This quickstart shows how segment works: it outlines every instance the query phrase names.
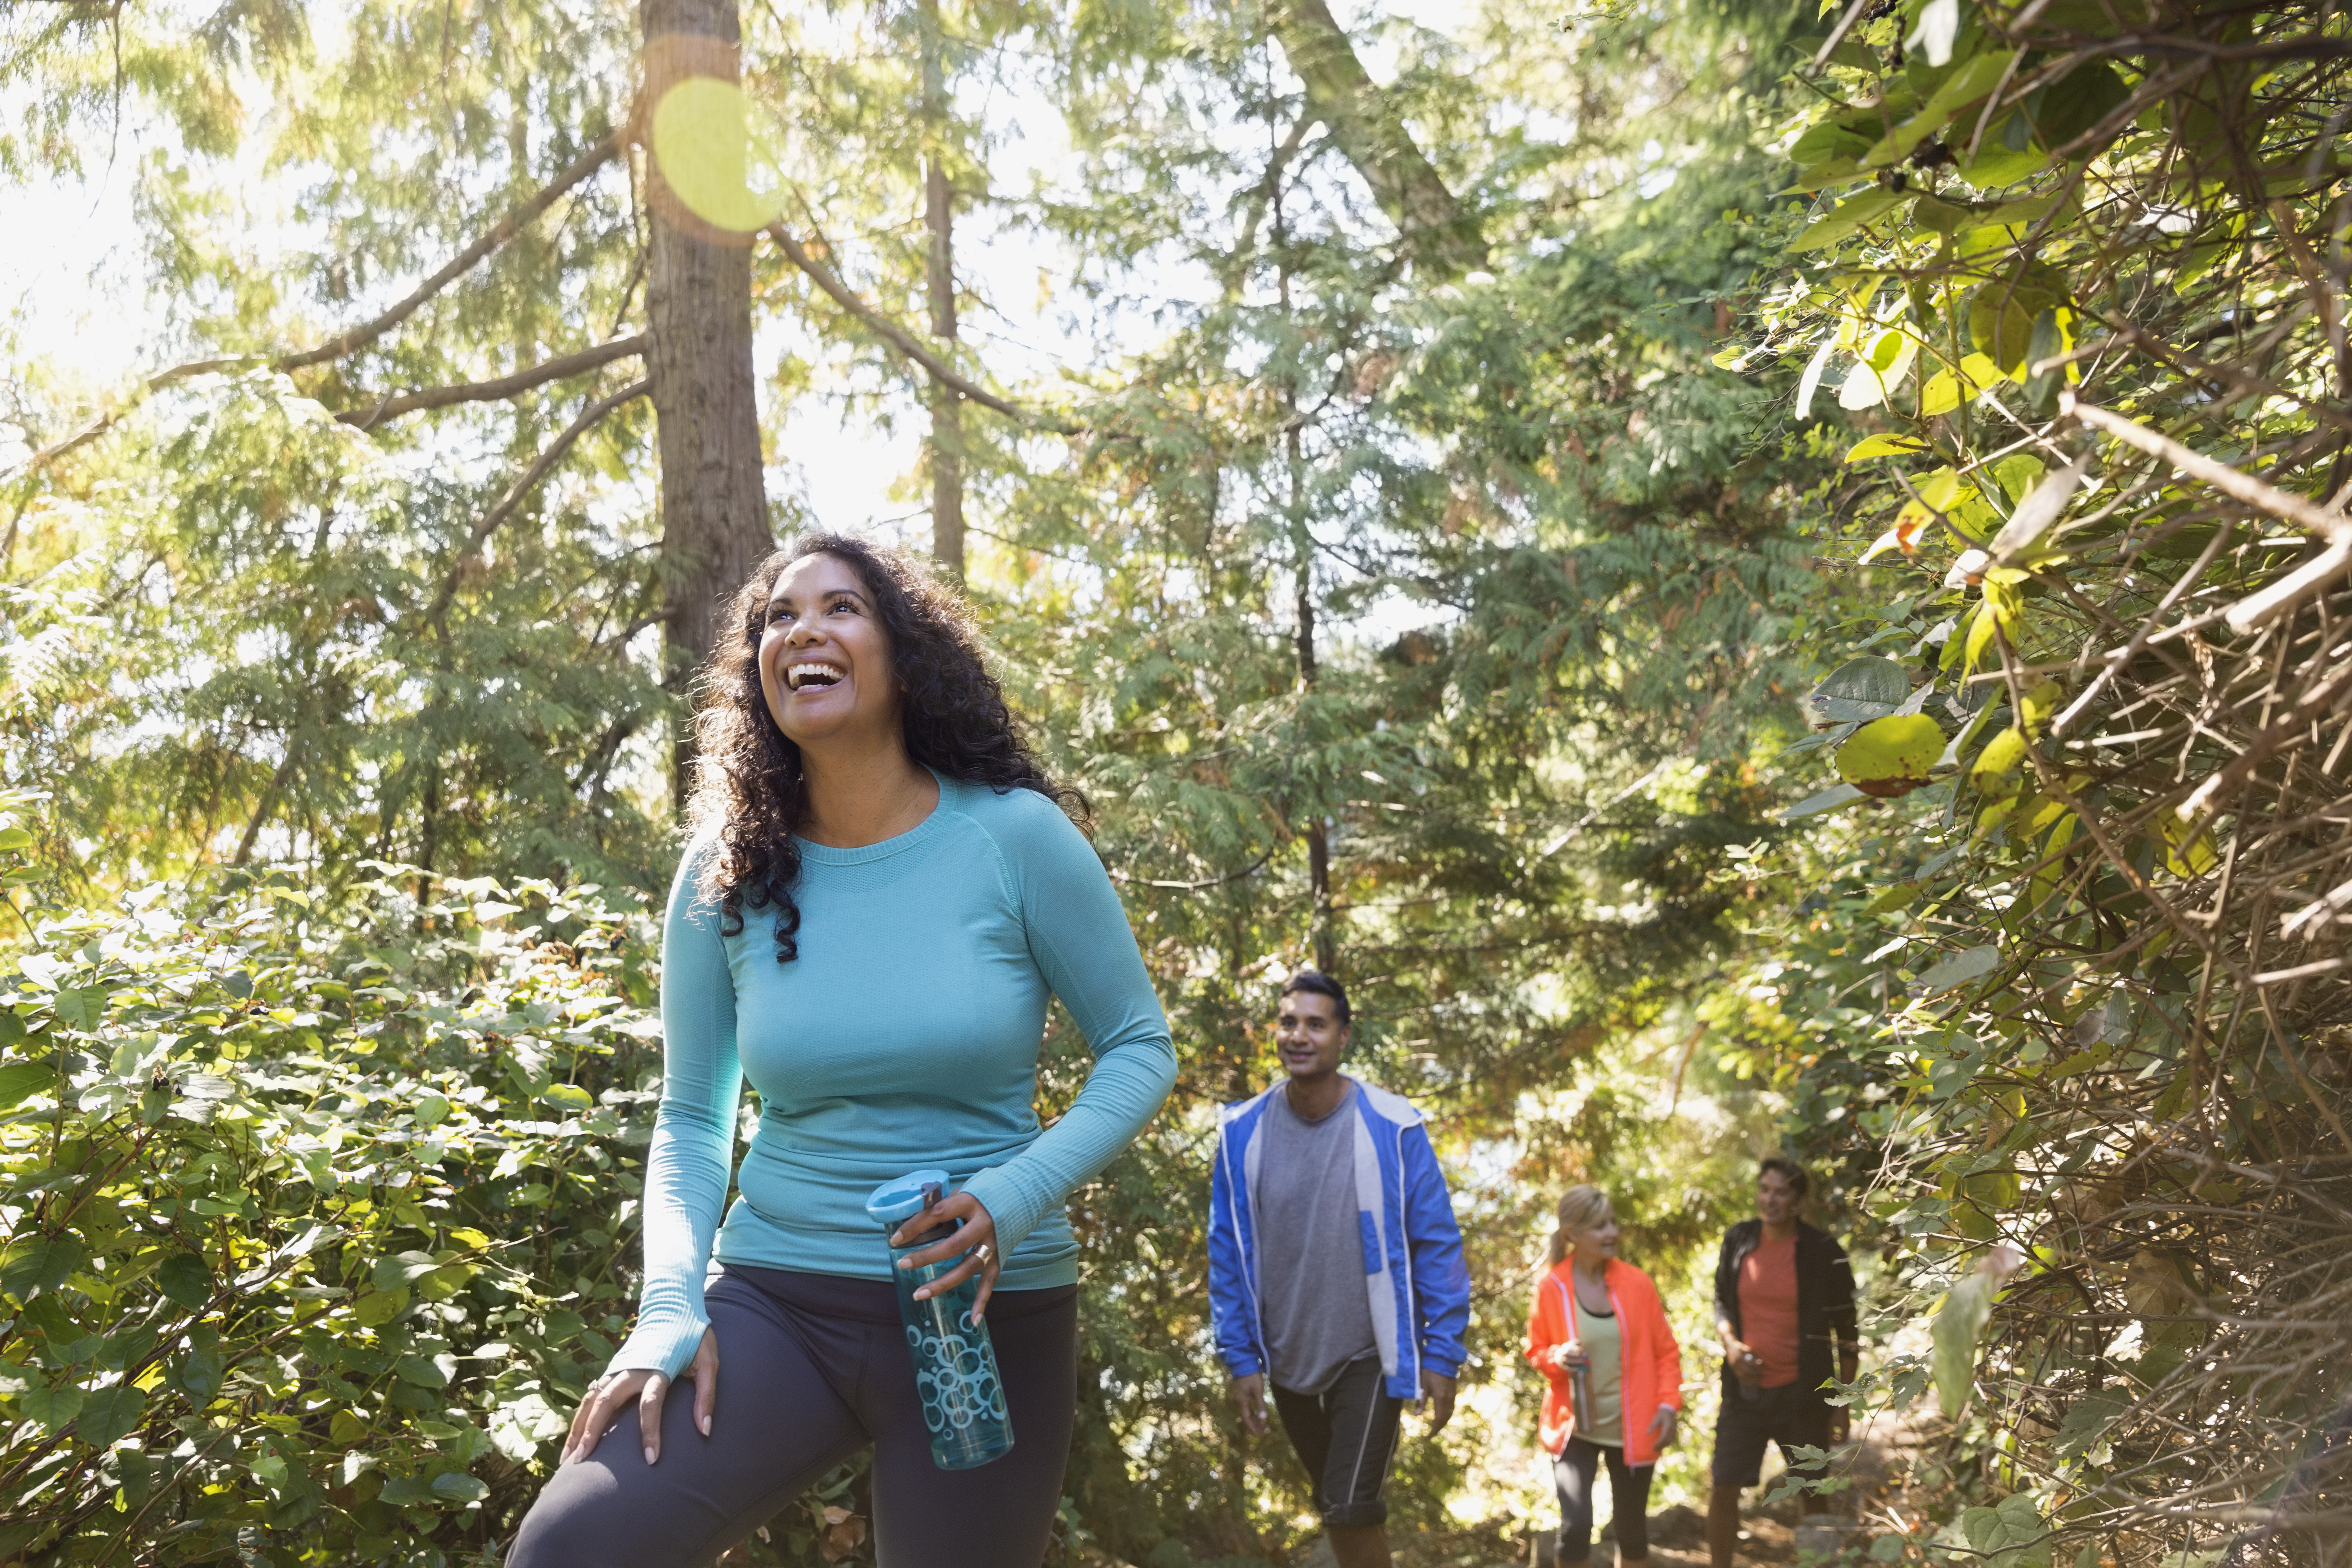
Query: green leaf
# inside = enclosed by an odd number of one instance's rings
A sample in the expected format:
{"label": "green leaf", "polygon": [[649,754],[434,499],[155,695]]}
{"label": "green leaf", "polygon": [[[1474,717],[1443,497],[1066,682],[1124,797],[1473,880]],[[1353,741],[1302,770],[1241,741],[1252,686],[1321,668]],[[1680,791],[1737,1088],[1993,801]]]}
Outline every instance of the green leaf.
{"label": "green leaf", "polygon": [[1973,1270],[1953,1286],[1935,1319],[1932,1332],[1932,1368],[1939,1405],[1946,1419],[1957,1420],[1968,1405],[1973,1391],[1973,1379],[1979,1337],[1990,1315],[1999,1282],[1991,1273]]}
{"label": "green leaf", "polygon": [[1864,793],[1883,799],[1900,795],[1925,785],[1945,746],[1945,737],[1937,721],[1923,714],[1897,714],[1875,720],[1856,731],[1836,752],[1835,761],[1840,776]]}
{"label": "green leaf", "polygon": [[489,1489],[487,1484],[471,1475],[461,1472],[449,1472],[435,1477],[430,1489],[441,1497],[459,1501],[477,1502],[489,1496]]}
{"label": "green leaf", "polygon": [[1899,911],[1907,908],[1919,898],[1924,889],[1923,883],[1914,880],[1897,883],[1878,894],[1862,911],[1866,916]]}
{"label": "green leaf", "polygon": [[70,1027],[87,1032],[97,1030],[105,1017],[109,989],[102,985],[60,988],[55,994],[53,1007],[58,1018]]}
{"label": "green leaf", "polygon": [[1951,639],[1961,650],[1959,665],[1963,675],[1974,670],[1984,649],[1991,644],[2000,618],[1996,603],[1989,596],[1980,603],[1973,613],[1964,637]]}
{"label": "green leaf", "polygon": [[436,1093],[428,1093],[417,1099],[413,1114],[415,1125],[421,1130],[429,1130],[443,1123],[451,1113],[451,1103],[444,1097]]}
{"label": "green leaf", "polygon": [[144,1417],[144,1396],[141,1390],[128,1383],[91,1393],[83,1405],[75,1431],[80,1440],[95,1447],[105,1448],[137,1427]]}
{"label": "green leaf", "polygon": [[405,1286],[441,1267],[432,1254],[411,1250],[378,1261],[372,1271],[372,1281],[378,1291],[390,1291]]}
{"label": "green leaf", "polygon": [[2128,1407],[2124,1400],[2110,1394],[2085,1394],[2074,1400],[2067,1409],[2054,1441],[2054,1449],[2061,1458],[2071,1460],[2084,1457]]}
{"label": "green leaf", "polygon": [[377,1327],[390,1321],[405,1310],[409,1302],[410,1293],[405,1285],[392,1290],[378,1290],[361,1297],[352,1308],[353,1316],[360,1324],[366,1327]]}
{"label": "green leaf", "polygon": [[2110,64],[2095,60],[2074,70],[2046,89],[2035,116],[2042,137],[2053,148],[2063,147],[2088,131],[2130,99],[2130,89]]}
{"label": "green leaf", "polygon": [[402,1477],[387,1479],[379,1494],[379,1500],[393,1507],[436,1507],[443,1500],[436,1491],[432,1480],[423,1477]]}
{"label": "green leaf", "polygon": [[1818,684],[1809,696],[1809,704],[1817,721],[1831,722],[1865,721],[1891,715],[1910,698],[1910,681],[1906,668],[1895,660],[1878,656],[1866,656],[1847,661]]}
{"label": "green leaf", "polygon": [[1857,158],[1872,145],[1873,138],[1829,118],[1814,125],[1802,133],[1789,150],[1789,157],[1801,167],[1809,168],[1832,157]]}
{"label": "green leaf", "polygon": [[221,1387],[224,1365],[214,1336],[205,1340],[175,1362],[173,1368],[174,1382],[200,1406],[209,1402]]}
{"label": "green leaf", "polygon": [[1862,225],[1890,213],[1895,206],[1910,199],[1910,194],[1874,188],[1852,197],[1801,232],[1787,247],[1793,252],[1807,252],[1833,245],[1857,232]]}
{"label": "green leaf", "polygon": [[2029,454],[2019,453],[2001,458],[1990,466],[1993,475],[2012,506],[2020,504],[2043,482],[2047,470],[2040,458]]}
{"label": "green leaf", "polygon": [[1806,798],[1780,813],[1780,821],[1790,822],[1832,811],[1867,797],[1852,784],[1842,784]]}
{"label": "green leaf", "polygon": [[1928,443],[1917,437],[1889,434],[1877,434],[1867,437],[1846,452],[1843,462],[1850,464],[1886,456],[1915,453],[1927,449]]}
{"label": "green leaf", "polygon": [[166,1298],[186,1308],[199,1310],[209,1301],[215,1291],[214,1277],[203,1258],[188,1254],[180,1254],[166,1258],[158,1266],[155,1276],[158,1288]]}
{"label": "green leaf", "polygon": [[38,1518],[0,1524],[0,1560],[13,1560],[31,1545],[57,1528],[56,1521]]}
{"label": "green leaf", "polygon": [[559,1083],[551,1085],[539,1096],[543,1103],[574,1111],[584,1111],[593,1108],[593,1100],[586,1090],[573,1084]]}
{"label": "green leaf", "polygon": [[88,1252],[78,1239],[68,1236],[37,1244],[20,1252],[12,1250],[4,1268],[0,1266],[0,1290],[23,1301],[36,1291],[57,1289],[72,1272],[82,1268],[88,1259]]}
{"label": "green leaf", "polygon": [[1926,990],[1948,989],[1980,977],[1999,966],[2000,956],[1997,945],[1986,944],[1970,948],[1940,961],[1915,979],[1914,985]]}
{"label": "green leaf", "polygon": [[1985,1568],[2026,1568],[2029,1560],[2046,1564],[2047,1551],[2036,1553],[2032,1550],[2041,1544],[2046,1532],[2037,1507],[2030,1496],[2019,1492],[2002,1500],[1997,1507],[1973,1507],[1963,1511],[1958,1521],[1961,1532],[1975,1551],[1985,1555]]}
{"label": "green leaf", "polygon": [[449,1373],[430,1357],[412,1354],[399,1357],[394,1363],[397,1375],[404,1381],[424,1387],[439,1388],[448,1386]]}
{"label": "green leaf", "polygon": [[33,1389],[19,1396],[18,1406],[25,1417],[39,1424],[52,1436],[63,1430],[80,1411],[86,1397],[85,1392],[79,1385],[68,1381],[53,1386]]}
{"label": "green leaf", "polygon": [[1949,202],[1932,195],[1923,195],[1915,205],[1912,215],[1913,224],[1930,232],[1948,235],[1974,221],[1978,210],[1969,205]]}
{"label": "green leaf", "polygon": [[1970,770],[1971,781],[1980,784],[2004,777],[2017,770],[2026,760],[2028,742],[2021,729],[2012,725],[1993,739],[1979,755]]}
{"label": "green leaf", "polygon": [[[2002,374],[2021,380],[2032,342],[2035,316],[2051,303],[2050,296],[2039,290],[2011,289],[2007,283],[1992,283],[1980,289],[1971,298],[1969,309],[1969,331],[1973,347],[1990,357]],[[2038,479],[2039,460],[2027,458],[2034,463]]]}
{"label": "green leaf", "polygon": [[11,1109],[34,1094],[47,1090],[57,1082],[58,1075],[55,1067],[49,1063],[37,1061],[19,1061],[0,1068],[0,1110]]}
{"label": "green leaf", "polygon": [[1923,141],[1948,124],[1963,106],[1980,100],[1996,87],[2015,58],[2015,52],[1995,50],[1974,57],[1951,72],[1937,89],[1918,113],[1881,139],[1863,158],[1866,167],[1882,167],[1908,157]]}

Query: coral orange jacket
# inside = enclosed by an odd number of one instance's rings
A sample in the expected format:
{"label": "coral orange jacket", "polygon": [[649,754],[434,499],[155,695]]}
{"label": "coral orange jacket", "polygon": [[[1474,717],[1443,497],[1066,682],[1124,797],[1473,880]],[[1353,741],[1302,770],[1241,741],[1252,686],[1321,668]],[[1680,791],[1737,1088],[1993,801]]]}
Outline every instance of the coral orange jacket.
{"label": "coral orange jacket", "polygon": [[[1680,1410],[1683,1405],[1680,1350],[1654,1283],[1641,1269],[1612,1258],[1604,1270],[1603,1281],[1619,1321],[1622,1357],[1622,1426],[1626,1463],[1635,1467],[1654,1464],[1658,1457],[1648,1429],[1659,1406]],[[1539,1440],[1549,1453],[1559,1455],[1573,1431],[1569,1374],[1552,1361],[1555,1350],[1576,1337],[1578,1310],[1571,1277],[1572,1260],[1563,1260],[1539,1280],[1528,1317],[1527,1356],[1549,1379],[1539,1426]]]}

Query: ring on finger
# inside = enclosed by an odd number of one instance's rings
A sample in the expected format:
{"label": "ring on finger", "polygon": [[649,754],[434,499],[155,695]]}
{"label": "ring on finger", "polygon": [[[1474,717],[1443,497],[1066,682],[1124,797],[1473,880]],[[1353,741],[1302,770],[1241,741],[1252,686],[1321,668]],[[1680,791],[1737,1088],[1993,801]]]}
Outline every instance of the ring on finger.
{"label": "ring on finger", "polygon": [[973,1258],[984,1268],[992,1258],[994,1254],[992,1243],[983,1242],[973,1249]]}

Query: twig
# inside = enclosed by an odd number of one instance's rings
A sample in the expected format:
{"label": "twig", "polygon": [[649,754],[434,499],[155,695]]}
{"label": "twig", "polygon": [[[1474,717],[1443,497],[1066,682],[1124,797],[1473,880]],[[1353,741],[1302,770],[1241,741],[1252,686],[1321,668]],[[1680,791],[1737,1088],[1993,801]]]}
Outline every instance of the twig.
{"label": "twig", "polygon": [[437,624],[452,602],[464,570],[477,558],[479,547],[583,434],[616,408],[650,392],[650,379],[642,379],[589,405],[475,525],[466,546],[448,569],[425,619]]}
{"label": "twig", "polygon": [[625,132],[617,130],[600,140],[550,184],[515,208],[399,302],[383,313],[310,349],[277,355],[255,354],[206,358],[167,368],[146,378],[128,399],[101,414],[71,435],[36,451],[17,472],[17,478],[31,475],[103,434],[155,393],[177,383],[208,374],[226,374],[265,365],[281,374],[338,359],[367,345],[410,317],[450,282],[460,277],[613,158],[624,144]]}
{"label": "twig", "polygon": [[414,412],[468,402],[503,400],[548,383],[585,374],[620,359],[643,354],[648,340],[641,333],[557,357],[499,379],[442,386],[396,395],[368,407],[337,414],[337,420],[367,430],[384,419]]}
{"label": "twig", "polygon": [[836,303],[940,382],[968,399],[1018,421],[1065,434],[1080,433],[1083,427],[1048,416],[1032,413],[962,376],[914,337],[856,296],[830,268],[805,249],[779,220],[765,230],[791,261]]}

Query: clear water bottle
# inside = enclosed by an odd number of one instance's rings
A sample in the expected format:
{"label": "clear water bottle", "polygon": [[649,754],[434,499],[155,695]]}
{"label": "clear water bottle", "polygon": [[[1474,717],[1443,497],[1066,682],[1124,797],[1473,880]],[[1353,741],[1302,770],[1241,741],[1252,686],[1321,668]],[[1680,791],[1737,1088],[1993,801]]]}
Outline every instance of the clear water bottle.
{"label": "clear water bottle", "polygon": [[[910,1269],[898,1269],[897,1263],[909,1253],[946,1238],[953,1232],[943,1225],[889,1252],[900,1313],[935,1463],[943,1469],[959,1470],[983,1465],[1009,1451],[1013,1442],[1001,1375],[985,1321],[972,1321],[980,1277],[926,1300],[916,1300],[915,1290],[954,1269],[961,1257]],[[950,1179],[943,1170],[919,1170],[880,1185],[866,1201],[869,1215],[882,1226],[886,1237],[940,1198]]]}

